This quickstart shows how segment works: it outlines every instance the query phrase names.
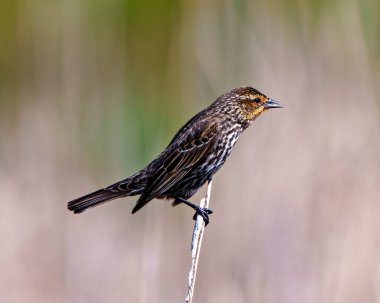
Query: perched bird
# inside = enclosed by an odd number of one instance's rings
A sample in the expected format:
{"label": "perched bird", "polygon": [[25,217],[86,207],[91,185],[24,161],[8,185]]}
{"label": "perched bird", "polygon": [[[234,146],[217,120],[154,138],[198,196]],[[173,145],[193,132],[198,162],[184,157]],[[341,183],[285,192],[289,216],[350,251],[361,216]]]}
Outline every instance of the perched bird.
{"label": "perched bird", "polygon": [[208,107],[197,114],[180,129],[163,152],[144,168],[126,179],[69,202],[67,208],[75,213],[80,213],[90,208],[114,199],[129,196],[140,195],[131,213],[135,213],[154,198],[173,200],[173,206],[183,203],[193,208],[204,220],[207,226],[209,220],[209,215],[212,211],[206,208],[202,208],[188,201],[206,182],[210,182],[213,176],[222,166],[242,133],[260,114],[269,109],[283,107],[277,102],[269,98],[252,87],[241,87],[232,90],[222,95]]}

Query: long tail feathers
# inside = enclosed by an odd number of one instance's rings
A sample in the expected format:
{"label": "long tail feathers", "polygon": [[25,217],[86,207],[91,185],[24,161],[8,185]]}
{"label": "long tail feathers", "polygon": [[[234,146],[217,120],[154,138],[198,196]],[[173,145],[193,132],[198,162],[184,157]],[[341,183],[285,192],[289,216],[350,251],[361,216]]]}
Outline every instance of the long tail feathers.
{"label": "long tail feathers", "polygon": [[[141,195],[146,187],[148,179],[147,179],[145,174],[145,170],[143,170],[126,179],[113,184],[103,189],[98,190],[94,192],[68,202],[68,209],[76,213],[80,213],[90,208],[94,207],[98,205],[115,199],[121,197],[132,196],[137,195]],[[148,201],[139,205],[135,207],[134,212],[136,211],[148,202]],[[141,198],[138,200],[141,201]]]}
{"label": "long tail feathers", "polygon": [[74,212],[75,213],[80,213],[88,209],[94,207],[98,205],[112,200],[125,195],[127,193],[123,192],[118,192],[112,191],[108,189],[101,189],[94,192],[84,196],[71,201],[68,204],[68,209]]}

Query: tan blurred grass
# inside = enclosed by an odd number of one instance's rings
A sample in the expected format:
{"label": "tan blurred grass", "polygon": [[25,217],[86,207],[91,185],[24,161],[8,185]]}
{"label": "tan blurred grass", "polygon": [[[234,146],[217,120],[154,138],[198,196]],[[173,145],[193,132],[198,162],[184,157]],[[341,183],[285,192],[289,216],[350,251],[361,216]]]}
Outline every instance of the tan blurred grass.
{"label": "tan blurred grass", "polygon": [[379,302],[379,198],[380,194],[379,147],[379,66],[378,61],[379,39],[378,2],[349,0],[330,2],[275,1],[270,4],[225,1],[183,2],[156,4],[150,8],[147,2],[138,3],[71,1],[61,3],[42,1],[37,5],[24,1],[18,7],[8,4],[10,29],[2,32],[8,45],[0,58],[12,75],[1,82],[0,105],[1,162],[0,179],[2,202],[0,206],[0,302],[177,302],[184,299],[190,256],[189,246],[192,229],[192,212],[184,207],[171,209],[167,203],[156,201],[134,216],[129,215],[135,199],[121,200],[78,216],[68,214],[65,204],[68,200],[133,173],[162,149],[179,126],[188,118],[223,92],[238,85],[253,85],[285,105],[285,109],[267,113],[243,136],[232,156],[215,179],[211,204],[215,213],[205,235],[195,295],[195,302]]}

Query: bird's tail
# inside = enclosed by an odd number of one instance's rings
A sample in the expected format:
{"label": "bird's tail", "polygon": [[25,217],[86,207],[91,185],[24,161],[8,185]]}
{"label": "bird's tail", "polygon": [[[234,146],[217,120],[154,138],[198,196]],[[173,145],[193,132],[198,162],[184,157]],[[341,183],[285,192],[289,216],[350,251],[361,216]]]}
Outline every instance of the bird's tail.
{"label": "bird's tail", "polygon": [[109,201],[113,200],[117,198],[122,197],[138,195],[142,194],[146,186],[148,178],[146,178],[145,170],[141,170],[141,171],[135,174],[124,180],[118,182],[107,187],[73,200],[68,203],[68,209],[76,213],[80,213],[88,209]]}
{"label": "bird's tail", "polygon": [[74,212],[75,213],[80,213],[90,208],[94,207],[98,205],[112,200],[122,196],[125,195],[125,192],[115,192],[108,189],[101,189],[94,192],[84,196],[71,201],[68,204],[68,208],[69,210]]}

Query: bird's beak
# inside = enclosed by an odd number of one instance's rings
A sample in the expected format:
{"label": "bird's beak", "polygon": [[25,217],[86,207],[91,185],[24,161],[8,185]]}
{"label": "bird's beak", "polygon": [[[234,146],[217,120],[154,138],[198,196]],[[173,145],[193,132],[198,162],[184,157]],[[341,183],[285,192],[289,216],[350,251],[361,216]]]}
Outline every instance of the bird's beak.
{"label": "bird's beak", "polygon": [[283,106],[279,103],[276,101],[272,99],[269,99],[263,103],[263,105],[265,109],[276,108],[283,108]]}

